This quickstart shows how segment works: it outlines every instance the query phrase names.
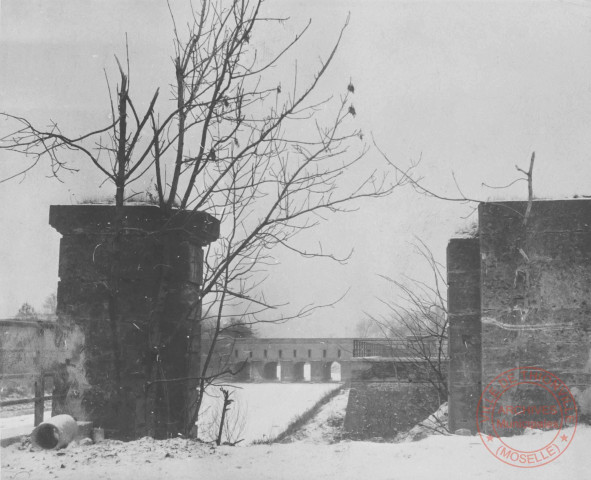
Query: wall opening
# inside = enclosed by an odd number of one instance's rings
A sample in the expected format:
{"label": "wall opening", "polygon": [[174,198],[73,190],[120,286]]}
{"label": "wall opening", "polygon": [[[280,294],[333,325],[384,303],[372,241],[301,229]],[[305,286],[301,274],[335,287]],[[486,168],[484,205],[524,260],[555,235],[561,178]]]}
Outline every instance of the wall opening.
{"label": "wall opening", "polygon": [[310,382],[311,380],[311,365],[309,362],[305,362],[303,368],[303,373],[304,381]]}
{"label": "wall opening", "polygon": [[341,365],[340,363],[335,361],[330,364],[330,381],[339,382],[340,382],[342,377],[341,374]]}

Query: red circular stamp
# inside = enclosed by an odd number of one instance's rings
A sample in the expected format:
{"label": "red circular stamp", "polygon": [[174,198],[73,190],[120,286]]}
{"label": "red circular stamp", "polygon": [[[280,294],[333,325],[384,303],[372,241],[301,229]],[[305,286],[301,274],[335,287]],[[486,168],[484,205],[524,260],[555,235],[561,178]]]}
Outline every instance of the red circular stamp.
{"label": "red circular stamp", "polygon": [[[530,468],[545,465],[556,459],[568,448],[575,434],[578,416],[576,402],[568,387],[558,377],[543,369],[536,367],[520,367],[503,372],[492,380],[483,391],[477,406],[477,426],[480,437],[487,449],[497,458],[507,464],[522,468]],[[537,435],[541,431],[552,431],[554,435]]]}

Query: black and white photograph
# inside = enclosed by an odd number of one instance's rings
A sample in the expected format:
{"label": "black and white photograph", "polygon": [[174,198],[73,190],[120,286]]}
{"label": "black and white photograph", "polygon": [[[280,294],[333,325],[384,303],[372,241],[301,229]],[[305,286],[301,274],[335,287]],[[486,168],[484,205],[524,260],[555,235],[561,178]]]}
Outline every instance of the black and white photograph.
{"label": "black and white photograph", "polygon": [[588,479],[591,472],[591,154],[591,0],[0,0],[0,480],[119,480],[305,480]]}

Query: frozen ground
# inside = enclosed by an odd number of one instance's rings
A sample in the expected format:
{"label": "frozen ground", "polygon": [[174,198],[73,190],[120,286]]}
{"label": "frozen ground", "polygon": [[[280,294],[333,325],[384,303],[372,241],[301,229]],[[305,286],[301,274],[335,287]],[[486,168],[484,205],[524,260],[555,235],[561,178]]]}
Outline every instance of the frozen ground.
{"label": "frozen ground", "polygon": [[[234,442],[239,439],[244,439],[243,444],[247,444],[253,441],[272,438],[283,431],[290,421],[311,407],[326,393],[341,386],[337,384],[285,383],[246,383],[236,387],[227,387],[233,392],[231,398],[235,400],[228,414],[230,436],[227,440]],[[212,389],[210,396],[206,397],[202,409],[202,419],[199,425],[199,437],[210,441],[215,438],[219,424],[219,415],[222,405],[221,392],[217,389]]]}
{"label": "frozen ground", "polygon": [[[230,426],[233,431],[231,440],[244,439],[240,444],[248,444],[255,440],[271,438],[283,431],[290,421],[295,417],[314,405],[323,395],[340,386],[335,384],[292,384],[268,383],[266,384],[243,384],[239,387],[227,387],[233,392],[232,397],[235,401],[231,406],[228,416]],[[203,409],[203,419],[200,423],[200,436],[205,439],[210,440],[214,439],[219,425],[218,418],[221,405],[221,393],[215,388],[211,395],[205,399]],[[28,435],[33,429],[34,414],[27,414],[0,418],[0,437],[4,438],[20,435]],[[50,418],[51,410],[46,410],[44,419]]]}
{"label": "frozen ground", "polygon": [[[9,438],[9,437],[26,435],[30,434],[34,427],[34,415],[31,413],[22,415],[4,416],[0,417],[0,438]],[[51,418],[51,409],[44,411],[44,420]]]}
{"label": "frozen ground", "polygon": [[349,388],[342,391],[321,407],[315,416],[301,428],[293,434],[288,437],[284,442],[300,442],[319,444],[328,444],[335,443],[341,436],[349,393]]}
{"label": "frozen ground", "polygon": [[[148,438],[126,443],[109,440],[95,445],[73,444],[61,451],[33,451],[28,444],[17,444],[1,449],[1,480],[46,479],[71,480],[124,480],[131,479],[154,480],[173,478],[177,480],[204,478],[219,480],[299,480],[303,478],[348,480],[369,479],[374,480],[413,479],[438,480],[467,478],[474,479],[525,479],[548,480],[565,479],[574,480],[591,478],[591,456],[588,452],[591,444],[591,426],[579,425],[571,445],[556,461],[541,467],[524,469],[508,466],[492,456],[477,436],[436,435],[417,441],[404,441],[400,443],[378,443],[343,441],[334,443],[333,439],[344,414],[347,392],[343,391],[321,408],[315,418],[289,439],[289,443],[266,445],[246,445],[242,448],[225,446],[215,448],[209,444],[180,439],[158,441]],[[334,385],[250,384],[235,396],[248,405],[252,420],[246,430],[250,438],[275,434],[295,416],[311,406]],[[519,448],[547,443],[556,433],[531,431],[529,435],[511,438],[510,443]],[[570,438],[573,428],[564,431]]]}
{"label": "frozen ground", "polygon": [[[185,480],[200,478],[220,480],[285,480],[311,478],[316,480],[401,479],[516,479],[556,480],[561,479],[589,479],[591,470],[591,456],[588,449],[591,444],[591,427],[579,426],[573,442],[560,458],[548,465],[531,469],[521,469],[505,465],[491,455],[477,437],[455,436],[433,436],[417,442],[392,444],[347,441],[330,445],[300,442],[283,444],[212,448],[208,445],[183,440],[159,441],[145,439],[125,444],[111,440],[101,444],[84,446],[73,445],[62,451],[31,452],[27,446],[21,450],[15,445],[2,449],[2,480],[47,479],[72,480],[92,480],[96,479],[123,480],[131,479],[154,480],[166,479]],[[552,431],[523,438],[526,442],[533,438],[552,437]]]}

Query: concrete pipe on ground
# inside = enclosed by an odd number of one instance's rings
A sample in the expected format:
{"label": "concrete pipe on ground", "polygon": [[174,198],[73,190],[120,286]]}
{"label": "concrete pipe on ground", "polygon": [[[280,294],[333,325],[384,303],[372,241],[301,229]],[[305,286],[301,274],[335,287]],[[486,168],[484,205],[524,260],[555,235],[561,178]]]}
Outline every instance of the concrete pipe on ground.
{"label": "concrete pipe on ground", "polygon": [[78,435],[78,425],[75,419],[69,415],[62,414],[52,417],[47,421],[40,424],[35,428],[31,434],[31,440],[32,444],[43,449],[58,449],[66,446]]}

